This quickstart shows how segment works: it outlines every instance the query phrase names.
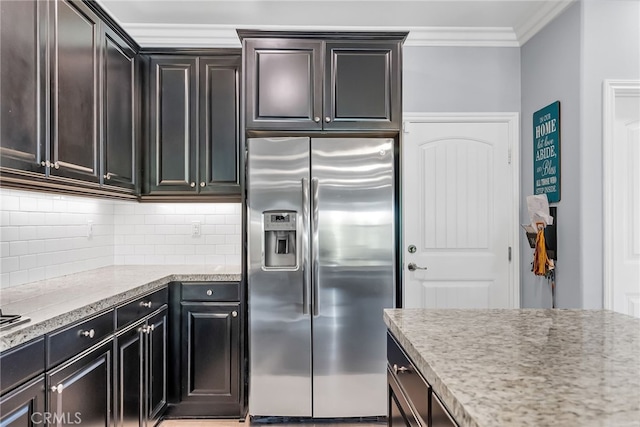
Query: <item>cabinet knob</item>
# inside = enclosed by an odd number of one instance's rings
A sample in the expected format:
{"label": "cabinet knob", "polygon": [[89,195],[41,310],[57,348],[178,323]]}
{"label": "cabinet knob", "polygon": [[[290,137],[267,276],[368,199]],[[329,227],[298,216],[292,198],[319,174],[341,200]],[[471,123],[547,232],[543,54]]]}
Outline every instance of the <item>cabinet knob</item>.
{"label": "cabinet knob", "polygon": [[140,301],[140,306],[142,307],[151,308],[152,306],[152,302],[150,301],[146,302],[142,301],[141,303]]}
{"label": "cabinet knob", "polygon": [[59,169],[60,167],[59,162],[55,162],[53,165],[55,169]]}
{"label": "cabinet knob", "polygon": [[205,182],[200,182],[200,187],[205,187],[206,183],[205,185]]}
{"label": "cabinet knob", "polygon": [[329,123],[331,120],[331,118],[327,116],[326,118],[325,116],[325,122]]}
{"label": "cabinet knob", "polygon": [[211,289],[208,289],[206,292],[207,295],[210,296],[214,293],[213,292]]}
{"label": "cabinet knob", "polygon": [[51,392],[58,392],[56,393],[61,394],[64,388],[62,384],[60,384],[56,386],[53,386],[50,388]]}
{"label": "cabinet knob", "polygon": [[235,317],[233,318],[237,317],[238,314],[237,311],[235,311],[235,310],[231,312],[232,317]]}
{"label": "cabinet knob", "polygon": [[80,335],[84,337],[93,338],[94,338],[95,334],[95,330],[93,329],[89,329],[91,330],[85,330],[80,332]]}
{"label": "cabinet knob", "polygon": [[314,120],[314,122],[319,123],[321,119],[319,118],[321,117],[315,117]]}
{"label": "cabinet knob", "polygon": [[195,182],[191,182],[190,185],[190,187],[194,188],[196,185],[196,183]]}
{"label": "cabinet knob", "polygon": [[44,161],[41,161],[40,165],[44,167],[50,167],[51,165],[50,161],[48,160]]}
{"label": "cabinet knob", "polygon": [[111,173],[108,173],[104,175],[104,177],[106,180],[110,180],[112,175]]}
{"label": "cabinet knob", "polygon": [[402,373],[409,372],[410,370],[409,368],[402,366],[399,367],[397,364],[394,364],[393,367],[394,373],[399,374],[397,373]]}

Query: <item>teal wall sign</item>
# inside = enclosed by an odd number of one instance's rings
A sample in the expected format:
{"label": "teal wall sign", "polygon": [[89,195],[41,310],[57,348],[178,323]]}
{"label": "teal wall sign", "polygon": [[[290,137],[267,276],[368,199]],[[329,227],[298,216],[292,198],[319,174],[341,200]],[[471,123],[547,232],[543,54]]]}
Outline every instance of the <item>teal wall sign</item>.
{"label": "teal wall sign", "polygon": [[533,165],[534,175],[534,195],[546,194],[550,203],[560,202],[560,102],[557,101],[533,113],[533,155],[534,161]]}

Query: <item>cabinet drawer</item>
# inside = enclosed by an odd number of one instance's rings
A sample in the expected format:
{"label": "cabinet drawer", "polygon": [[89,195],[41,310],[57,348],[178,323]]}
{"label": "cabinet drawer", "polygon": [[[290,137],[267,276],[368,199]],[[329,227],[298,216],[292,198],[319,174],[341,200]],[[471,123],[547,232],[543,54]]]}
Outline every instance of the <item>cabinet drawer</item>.
{"label": "cabinet drawer", "polygon": [[0,356],[0,394],[22,383],[44,371],[45,353],[44,337],[40,337],[35,340],[4,352]]}
{"label": "cabinet drawer", "polygon": [[191,282],[182,284],[182,301],[239,301],[240,297],[240,282]]}
{"label": "cabinet drawer", "polygon": [[114,310],[112,309],[106,312],[47,335],[46,337],[47,355],[47,369],[67,359],[92,346],[110,334],[114,331]]}
{"label": "cabinet drawer", "polygon": [[429,385],[422,377],[408,357],[390,333],[387,334],[387,350],[388,368],[400,386],[403,392],[414,407],[416,413],[422,420],[425,424],[429,418]]}
{"label": "cabinet drawer", "polygon": [[116,308],[116,327],[119,329],[132,323],[150,314],[165,304],[167,304],[168,298],[168,289],[165,287],[150,294],[148,294],[133,301]]}

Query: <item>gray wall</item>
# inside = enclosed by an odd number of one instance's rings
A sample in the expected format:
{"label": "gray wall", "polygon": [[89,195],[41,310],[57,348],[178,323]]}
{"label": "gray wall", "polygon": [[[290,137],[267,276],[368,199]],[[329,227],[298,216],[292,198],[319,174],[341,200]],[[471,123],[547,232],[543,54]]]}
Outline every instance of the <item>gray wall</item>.
{"label": "gray wall", "polygon": [[583,296],[581,303],[584,308],[600,308],[603,304],[603,236],[602,139],[602,95],[603,79],[640,79],[640,1],[631,1],[609,0],[607,1],[585,1],[582,6],[583,42],[582,79],[581,162],[581,249]]}
{"label": "gray wall", "polygon": [[[580,176],[581,135],[580,128],[581,4],[577,2],[527,42],[521,49],[522,71],[521,166],[521,194],[520,215],[522,223],[529,223],[525,196],[533,194],[533,151],[532,116],[534,112],[557,100],[561,102],[561,200],[558,204],[558,252],[556,297],[557,307],[580,307],[582,303],[580,249],[581,245]],[[533,252],[521,232],[521,307],[551,307],[551,294],[546,279],[534,276],[530,269]]]}
{"label": "gray wall", "polygon": [[403,112],[520,112],[520,48],[458,47],[416,47],[408,46],[403,48]]}

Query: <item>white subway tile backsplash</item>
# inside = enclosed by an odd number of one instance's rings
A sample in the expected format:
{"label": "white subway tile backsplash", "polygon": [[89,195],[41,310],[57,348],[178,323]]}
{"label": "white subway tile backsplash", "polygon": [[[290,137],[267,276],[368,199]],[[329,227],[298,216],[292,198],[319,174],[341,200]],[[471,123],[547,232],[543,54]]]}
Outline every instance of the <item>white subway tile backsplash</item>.
{"label": "white subway tile backsplash", "polygon": [[[116,201],[24,191],[0,188],[0,258],[0,288],[110,265],[139,264],[165,264],[226,265],[241,266],[241,203],[143,203]],[[200,223],[200,236],[192,236],[192,224],[195,220]],[[88,221],[93,221],[92,236],[88,237]]]}

